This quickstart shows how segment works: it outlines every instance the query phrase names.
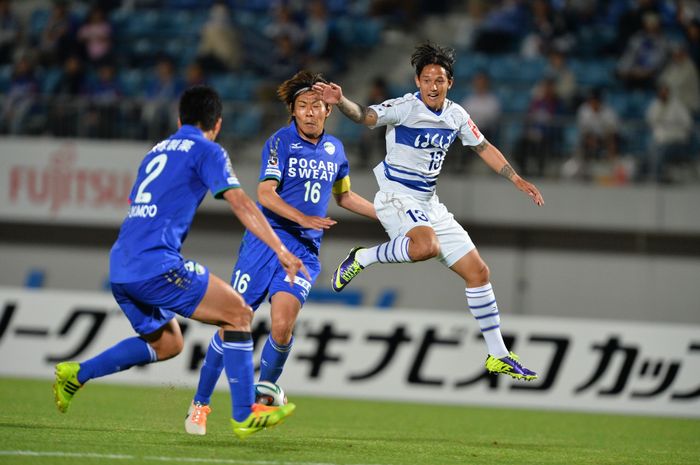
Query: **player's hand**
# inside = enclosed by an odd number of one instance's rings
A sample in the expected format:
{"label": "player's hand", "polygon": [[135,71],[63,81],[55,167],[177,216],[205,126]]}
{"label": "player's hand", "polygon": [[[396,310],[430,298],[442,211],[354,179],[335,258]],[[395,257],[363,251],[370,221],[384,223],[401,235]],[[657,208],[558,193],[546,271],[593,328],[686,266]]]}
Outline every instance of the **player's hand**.
{"label": "player's hand", "polygon": [[302,227],[317,230],[329,229],[329,228],[334,225],[338,222],[330,218],[326,218],[318,216],[305,216],[299,223]]}
{"label": "player's hand", "polygon": [[334,83],[327,84],[325,83],[318,82],[313,85],[312,89],[319,94],[323,101],[329,104],[337,104],[341,101],[343,97],[342,88],[338,85]]}
{"label": "player's hand", "polygon": [[513,179],[513,182],[518,189],[526,194],[531,197],[533,201],[536,205],[540,206],[544,205],[544,201],[543,197],[535,185],[525,180],[518,176],[517,178]]}
{"label": "player's hand", "polygon": [[307,270],[300,259],[290,252],[283,246],[277,253],[277,257],[285,272],[290,281],[290,287],[293,287],[295,278],[300,270],[306,278],[311,282],[311,278]]}

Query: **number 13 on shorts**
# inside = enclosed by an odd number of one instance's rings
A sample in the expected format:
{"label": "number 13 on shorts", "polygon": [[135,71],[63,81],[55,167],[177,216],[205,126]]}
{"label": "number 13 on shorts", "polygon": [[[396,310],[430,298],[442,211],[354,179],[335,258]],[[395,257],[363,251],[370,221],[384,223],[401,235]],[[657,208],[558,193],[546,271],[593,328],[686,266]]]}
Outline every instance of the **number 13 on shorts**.
{"label": "number 13 on shorts", "polygon": [[429,223],[429,220],[427,216],[422,210],[416,209],[407,209],[406,213],[414,223],[423,222]]}

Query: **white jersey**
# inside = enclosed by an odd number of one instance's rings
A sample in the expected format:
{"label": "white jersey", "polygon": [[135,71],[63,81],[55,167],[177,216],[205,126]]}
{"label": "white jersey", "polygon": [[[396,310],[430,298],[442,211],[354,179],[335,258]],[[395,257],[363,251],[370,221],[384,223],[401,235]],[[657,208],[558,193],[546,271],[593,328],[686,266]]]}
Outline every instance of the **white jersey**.
{"label": "white jersey", "polygon": [[392,188],[425,199],[430,198],[435,192],[437,182],[447,150],[457,136],[461,140],[463,145],[476,146],[485,139],[464,108],[450,100],[446,99],[441,110],[437,113],[427,107],[417,93],[407,94],[402,97],[388,100],[380,104],[370,106],[378,115],[377,124],[373,127],[386,126],[386,146],[387,152],[385,160],[374,170],[381,188],[389,184]]}

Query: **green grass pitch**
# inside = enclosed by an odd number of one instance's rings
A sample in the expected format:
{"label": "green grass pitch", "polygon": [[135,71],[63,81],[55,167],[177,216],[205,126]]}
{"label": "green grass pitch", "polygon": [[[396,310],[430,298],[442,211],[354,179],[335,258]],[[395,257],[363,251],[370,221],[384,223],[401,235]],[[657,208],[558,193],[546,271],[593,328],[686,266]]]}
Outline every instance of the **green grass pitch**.
{"label": "green grass pitch", "polygon": [[700,463],[700,420],[572,413],[511,409],[462,407],[293,397],[298,411],[280,427],[258,433],[243,442],[236,439],[230,430],[228,393],[218,391],[213,399],[207,437],[195,437],[184,433],[183,419],[194,390],[169,387],[133,387],[92,383],[78,393],[67,415],[58,413],[54,407],[50,381],[0,379],[0,464],[130,465],[135,464],[327,465],[342,464],[391,465],[504,464],[679,465]]}

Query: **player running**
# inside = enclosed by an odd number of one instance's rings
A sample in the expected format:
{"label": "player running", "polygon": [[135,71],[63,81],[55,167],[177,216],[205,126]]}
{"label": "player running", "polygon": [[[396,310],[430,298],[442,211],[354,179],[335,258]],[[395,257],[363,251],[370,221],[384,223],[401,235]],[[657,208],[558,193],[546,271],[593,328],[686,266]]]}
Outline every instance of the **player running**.
{"label": "player running", "polygon": [[415,68],[417,92],[386,101],[381,104],[364,107],[348,99],[337,84],[318,83],[313,86],[326,103],[337,105],[341,112],[353,121],[371,127],[386,126],[386,158],[373,170],[380,189],[374,200],[377,215],[390,238],[388,242],[369,248],[354,247],[334,272],[332,286],[338,293],[365,268],[375,263],[410,263],[436,257],[465,281],[467,305],[479,325],[488,348],[485,366],[489,372],[506,374],[517,379],[537,379],[536,373],[524,367],[515,355],[506,348],[500,330],[500,317],[493,289],[489,279],[489,269],[479,254],[468,234],[439,200],[435,189],[447,149],[457,137],[478,154],[489,167],[511,181],[516,188],[530,196],[536,205],[544,205],[543,197],[535,186],[517,175],[500,151],[485,139],[464,108],[445,97],[453,82],[454,51],[431,43],[424,43],[416,48],[411,58],[411,64]]}
{"label": "player running", "polygon": [[265,253],[277,261],[289,280],[298,279],[297,272],[308,274],[301,261],[286,248],[254,203],[241,188],[226,151],[214,141],[222,127],[222,101],[214,90],[205,86],[196,86],[184,92],[179,103],[179,130],[169,138],[155,145],[143,160],[129,198],[130,207],[110,254],[110,276],[112,293],[138,336],[123,340],[95,357],[81,363],[63,362],[56,365],[54,391],[56,405],[61,412],[66,412],[76,392],[89,380],[141,365],[170,359],[180,353],[183,347],[183,337],[175,314],[219,326],[222,332],[220,348],[231,390],[233,432],[240,438],[277,424],[293,412],[295,406],[269,407],[254,403],[254,373],[251,330],[252,310],[230,286],[198,263],[187,261],[181,256],[181,247],[190,227],[196,210],[209,189],[216,198],[224,198],[247,229],[260,240]]}
{"label": "player running", "polygon": [[[310,274],[309,280],[296,276],[293,287],[289,287],[289,278],[268,247],[247,230],[240,247],[238,260],[233,270],[231,284],[253,309],[257,309],[268,294],[271,305],[271,332],[262,351],[260,381],[276,382],[280,376],[293,344],[292,332],[299,312],[321,269],[318,254],[324,230],[334,225],[336,221],[326,217],[327,208],[332,194],[339,206],[372,219],[377,219],[373,204],[351,190],[348,163],[341,141],[325,132],[324,127],[332,107],[324,103],[312,88],[315,83],[327,83],[322,75],[303,70],[280,85],[277,91],[278,96],[286,105],[290,114],[290,124],[274,133],[266,142],[263,148],[258,198],[263,213],[288,249],[300,257]],[[220,332],[216,332],[211,341],[200,374],[198,388],[185,419],[185,429],[189,434],[206,435],[206,423],[211,396],[223,366]]]}

